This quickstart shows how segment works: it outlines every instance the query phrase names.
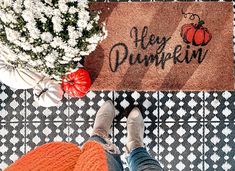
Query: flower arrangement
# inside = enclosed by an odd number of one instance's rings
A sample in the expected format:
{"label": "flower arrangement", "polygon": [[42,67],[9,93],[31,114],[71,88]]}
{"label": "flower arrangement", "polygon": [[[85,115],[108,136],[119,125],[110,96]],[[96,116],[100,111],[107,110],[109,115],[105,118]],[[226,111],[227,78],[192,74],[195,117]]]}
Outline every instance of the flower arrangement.
{"label": "flower arrangement", "polygon": [[7,54],[5,61],[15,68],[27,68],[43,74],[61,82],[62,76],[77,69],[81,65],[79,61],[84,57],[96,49],[97,44],[107,36],[107,33],[104,26],[99,26],[99,12],[90,10],[87,1],[82,0],[0,0],[0,40],[1,56]]}

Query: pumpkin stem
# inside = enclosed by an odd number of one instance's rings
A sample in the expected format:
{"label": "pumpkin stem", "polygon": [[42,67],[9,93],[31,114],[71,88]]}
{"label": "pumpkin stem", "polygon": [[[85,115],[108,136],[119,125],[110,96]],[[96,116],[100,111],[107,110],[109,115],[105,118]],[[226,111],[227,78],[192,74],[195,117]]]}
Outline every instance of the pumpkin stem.
{"label": "pumpkin stem", "polygon": [[202,25],[206,23],[202,20],[201,19],[198,23],[198,25],[202,26]]}
{"label": "pumpkin stem", "polygon": [[38,98],[44,93],[48,91],[48,88],[46,88],[42,90],[39,94],[35,94],[36,97]]}
{"label": "pumpkin stem", "polygon": [[67,82],[71,85],[74,85],[74,80],[70,80]]}

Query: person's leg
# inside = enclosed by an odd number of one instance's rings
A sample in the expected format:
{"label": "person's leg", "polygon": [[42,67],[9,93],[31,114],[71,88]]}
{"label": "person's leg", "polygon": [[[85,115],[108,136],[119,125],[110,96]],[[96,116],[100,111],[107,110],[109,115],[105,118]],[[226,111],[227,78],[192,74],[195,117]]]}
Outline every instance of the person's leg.
{"label": "person's leg", "polygon": [[158,161],[151,157],[147,151],[144,147],[141,147],[134,149],[129,155],[127,158],[127,159],[130,170],[131,171],[161,171],[163,170]]}
{"label": "person's leg", "polygon": [[110,128],[112,124],[113,120],[115,116],[115,109],[111,101],[106,101],[99,110],[96,115],[95,122],[94,121],[93,131],[92,135],[89,140],[95,141],[103,145],[104,148],[106,152],[106,154],[108,165],[110,171],[123,171],[123,168],[122,163],[120,157],[120,152],[118,148],[109,140],[109,134]]}
{"label": "person's leg", "polygon": [[144,147],[143,139],[144,137],[144,121],[140,111],[138,108],[134,108],[130,113],[127,120],[127,143],[126,147],[128,155],[127,159],[127,163],[128,163],[130,171],[161,171],[163,170],[160,165],[158,161],[151,157],[147,151]]}

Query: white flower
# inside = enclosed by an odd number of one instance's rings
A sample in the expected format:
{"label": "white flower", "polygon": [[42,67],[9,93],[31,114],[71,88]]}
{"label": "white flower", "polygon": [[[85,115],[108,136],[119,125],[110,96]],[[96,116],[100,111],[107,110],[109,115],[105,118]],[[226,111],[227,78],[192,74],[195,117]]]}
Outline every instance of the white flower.
{"label": "white flower", "polygon": [[87,23],[88,24],[86,20],[80,19],[77,21],[77,26],[79,30],[82,30],[87,27]]}
{"label": "white flower", "polygon": [[32,60],[29,60],[28,64],[32,66],[33,67],[37,66],[37,62]]}
{"label": "white flower", "polygon": [[89,52],[85,51],[81,51],[80,54],[81,56],[85,56],[89,55]]}
{"label": "white flower", "polygon": [[57,57],[58,56],[52,55],[54,54],[50,54],[48,55],[44,58],[47,62],[52,63],[54,63]]}
{"label": "white flower", "polygon": [[67,61],[61,60],[57,61],[61,64],[67,64],[69,62]]}
{"label": "white flower", "polygon": [[44,17],[42,17],[41,16],[40,21],[45,24],[47,21],[48,20]]}
{"label": "white flower", "polygon": [[74,59],[73,57],[73,61],[79,61],[83,58],[79,57],[75,57]]}
{"label": "white flower", "polygon": [[68,44],[73,47],[74,47],[78,44],[77,43],[76,39],[69,39]]}
{"label": "white flower", "polygon": [[88,52],[90,53],[96,49],[97,44],[91,44],[87,46]]}
{"label": "white flower", "polygon": [[27,28],[29,32],[31,37],[34,39],[38,39],[40,36],[40,30],[36,27],[36,23],[34,22],[30,22],[26,24],[26,28]]}
{"label": "white flower", "polygon": [[41,39],[44,41],[49,43],[50,42],[53,40],[53,37],[51,33],[49,32],[45,32],[41,34]]}
{"label": "white flower", "polygon": [[83,9],[79,11],[78,15],[78,19],[85,20],[86,22],[90,20],[90,15],[88,11],[84,9]]}
{"label": "white flower", "polygon": [[[103,40],[105,36],[105,30],[99,30],[97,34],[90,33],[90,38],[83,34],[85,30],[89,32],[92,30],[94,23],[98,23],[99,15],[96,16],[95,19],[91,19],[91,12],[88,5],[88,0],[56,0],[58,1],[48,0],[0,0],[0,19],[2,23],[0,30],[5,33],[8,41],[3,40],[2,44],[7,44],[6,48],[0,44],[0,57],[7,57],[7,61],[13,61],[17,63],[12,66],[19,67],[25,67],[36,71],[54,78],[54,79],[61,80],[61,72],[55,66],[63,64],[68,64],[72,61],[80,61],[82,57],[90,54],[96,47],[99,41]],[[65,14],[77,16],[77,21],[75,21],[76,25],[72,24],[66,16]],[[88,44],[82,48],[77,47],[77,43],[82,36],[85,44]],[[25,21],[25,25],[19,27],[21,17]],[[76,7],[73,6],[69,7],[68,2],[77,3]],[[65,71],[69,70],[69,66],[65,65]],[[68,35],[64,36],[62,33],[67,32],[68,30]],[[38,59],[36,61],[33,57],[37,55]],[[3,9],[9,6],[12,8]],[[48,22],[51,26],[47,27]],[[52,24],[47,21],[51,20]],[[22,34],[24,31],[27,35]],[[67,31],[62,29],[67,28]],[[10,44],[9,42],[13,43],[14,45]]]}
{"label": "white flower", "polygon": [[52,19],[53,26],[53,30],[56,32],[60,32],[64,29],[63,28],[61,24],[62,21],[60,17],[56,16],[53,16]]}
{"label": "white flower", "polygon": [[20,33],[7,27],[5,27],[5,30],[7,38],[10,42],[13,42],[19,39],[20,35]]}
{"label": "white flower", "polygon": [[63,42],[61,38],[59,37],[54,37],[53,41],[49,44],[54,48],[58,47],[59,46],[63,45]]}
{"label": "white flower", "polygon": [[93,27],[94,26],[90,23],[88,23],[87,28],[86,27],[87,31],[90,31]]}
{"label": "white flower", "polygon": [[4,8],[11,7],[13,5],[13,1],[11,0],[1,0],[0,3],[0,7]]}
{"label": "white flower", "polygon": [[24,53],[20,53],[18,56],[19,59],[23,61],[27,61],[32,58],[28,55]]}
{"label": "white flower", "polygon": [[32,9],[32,8],[34,5],[32,0],[24,0],[24,7],[27,9]]}
{"label": "white flower", "polygon": [[27,22],[33,22],[34,20],[34,13],[33,15],[32,11],[28,10],[24,10],[22,13],[22,15],[23,19]]}
{"label": "white flower", "polygon": [[39,46],[38,46],[34,48],[32,48],[32,51],[35,53],[41,53],[43,50],[43,48]]}
{"label": "white flower", "polygon": [[78,9],[74,7],[70,7],[69,10],[70,15],[71,14],[76,14],[74,13],[78,12]]}
{"label": "white flower", "polygon": [[4,23],[8,23],[8,20],[5,13],[1,10],[0,11],[0,18]]}
{"label": "white flower", "polygon": [[45,2],[46,3],[52,6],[53,4],[52,5],[52,0],[44,0]]}
{"label": "white flower", "polygon": [[95,22],[98,22],[100,18],[98,14],[94,19]]}
{"label": "white flower", "polygon": [[50,68],[54,68],[55,67],[53,63],[47,62],[46,61],[46,66]]}
{"label": "white flower", "polygon": [[97,44],[100,40],[101,39],[100,35],[96,34],[95,34],[90,38],[88,38],[85,40],[91,44]]}
{"label": "white flower", "polygon": [[67,7],[66,3],[59,1],[59,8],[62,13],[67,13],[68,9],[68,5]]}

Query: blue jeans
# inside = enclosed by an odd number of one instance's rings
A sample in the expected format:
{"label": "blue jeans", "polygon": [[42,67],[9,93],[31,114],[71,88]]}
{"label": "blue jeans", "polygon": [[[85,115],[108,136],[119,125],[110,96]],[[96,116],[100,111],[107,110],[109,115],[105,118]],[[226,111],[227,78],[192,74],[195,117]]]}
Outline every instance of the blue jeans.
{"label": "blue jeans", "polygon": [[141,147],[134,149],[129,155],[127,158],[127,160],[129,167],[130,171],[163,171],[163,170],[158,161],[151,157],[145,148]]}
{"label": "blue jeans", "polygon": [[[163,171],[158,161],[157,161],[150,156],[145,148],[141,147],[139,148],[137,148],[132,151],[127,158],[127,162],[129,166],[130,171]],[[108,165],[109,171],[122,171],[124,170],[120,156],[121,155],[113,154],[106,152],[106,154]],[[102,144],[106,144],[106,142],[102,137],[95,135],[91,137],[90,140],[96,141]]]}

